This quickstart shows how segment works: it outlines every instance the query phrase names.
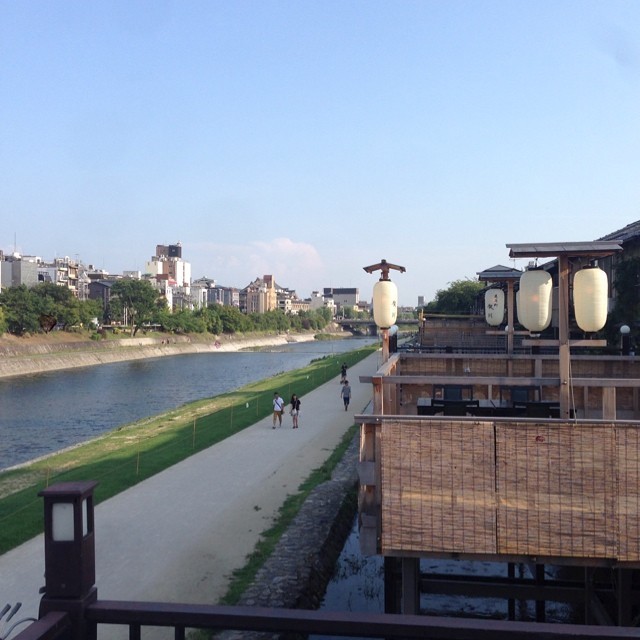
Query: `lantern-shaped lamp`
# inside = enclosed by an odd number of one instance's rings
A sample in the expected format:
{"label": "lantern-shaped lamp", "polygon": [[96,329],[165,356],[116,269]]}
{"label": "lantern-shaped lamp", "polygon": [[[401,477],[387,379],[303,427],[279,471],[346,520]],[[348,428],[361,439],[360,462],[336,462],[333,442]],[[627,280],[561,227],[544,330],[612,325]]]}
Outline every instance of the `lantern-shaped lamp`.
{"label": "lantern-shaped lamp", "polygon": [[523,273],[520,279],[518,302],[518,320],[528,330],[534,332],[541,332],[550,325],[552,316],[552,279],[550,274],[542,269],[529,269]]}
{"label": "lantern-shaped lamp", "polygon": [[505,306],[505,300],[504,291],[501,289],[489,289],[485,294],[485,318],[487,323],[491,326],[499,326],[502,322],[504,318]]}
{"label": "lantern-shaped lamp", "polygon": [[608,279],[606,273],[597,266],[590,266],[582,269],[575,274],[573,284],[573,294],[575,318],[578,325],[583,331],[588,332],[598,331],[604,327],[607,317],[608,295]]}
{"label": "lantern-shaped lamp", "polygon": [[397,286],[391,280],[380,280],[374,285],[373,292],[373,305],[374,321],[379,328],[387,329],[395,324],[397,317],[397,307],[398,293]]}
{"label": "lantern-shaped lamp", "polygon": [[38,494],[44,498],[45,524],[44,530],[45,548],[45,591],[47,599],[66,598],[81,598],[91,591],[95,582],[93,491],[98,482],[92,481],[59,483],[43,490]]}

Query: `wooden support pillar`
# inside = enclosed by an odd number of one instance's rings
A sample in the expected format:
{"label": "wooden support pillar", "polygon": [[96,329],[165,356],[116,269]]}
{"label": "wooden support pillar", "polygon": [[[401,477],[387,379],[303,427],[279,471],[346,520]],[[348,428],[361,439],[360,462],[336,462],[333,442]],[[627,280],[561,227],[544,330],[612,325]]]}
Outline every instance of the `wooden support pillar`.
{"label": "wooden support pillar", "polygon": [[385,613],[396,614],[401,614],[401,561],[399,557],[384,556],[384,609]]}
{"label": "wooden support pillar", "polygon": [[631,598],[632,578],[632,573],[631,569],[619,568],[615,570],[617,580],[616,587],[617,609],[617,626],[632,626]]}
{"label": "wooden support pillar", "polygon": [[558,257],[559,270],[558,268],[559,324],[559,368],[560,386],[559,390],[560,412],[560,418],[568,420],[570,416],[570,357],[569,334],[569,261],[567,256],[563,254]]}
{"label": "wooden support pillar", "polygon": [[[509,280],[507,284],[507,354],[512,355],[514,350],[514,327],[515,323],[514,300],[514,280]],[[507,376],[512,376],[512,361],[508,359],[507,364],[508,369]]]}
{"label": "wooden support pillar", "polygon": [[602,389],[602,418],[606,420],[616,420],[616,391],[615,387],[606,387]]}
{"label": "wooden support pillar", "polygon": [[[544,564],[535,564],[536,580],[537,589],[542,593],[544,588],[545,578],[545,571]],[[546,617],[545,608],[545,599],[540,600],[536,600],[535,606],[536,610],[536,622],[545,622]]]}
{"label": "wooden support pillar", "polygon": [[402,558],[401,570],[402,574],[402,613],[405,615],[418,615],[420,611],[419,584],[419,558]]}
{"label": "wooden support pillar", "polygon": [[[515,600],[512,598],[508,598],[508,621],[515,621]],[[508,573],[508,577],[511,582],[515,577],[515,564],[510,562],[509,562],[507,566]]]}

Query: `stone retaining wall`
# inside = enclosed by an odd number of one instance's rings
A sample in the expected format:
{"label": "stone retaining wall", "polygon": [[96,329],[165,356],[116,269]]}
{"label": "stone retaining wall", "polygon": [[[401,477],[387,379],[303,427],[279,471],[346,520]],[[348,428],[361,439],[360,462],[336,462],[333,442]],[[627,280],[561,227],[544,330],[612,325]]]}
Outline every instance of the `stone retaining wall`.
{"label": "stone retaining wall", "polygon": [[0,378],[118,362],[193,353],[234,352],[244,348],[274,346],[293,342],[314,341],[314,334],[282,334],[262,337],[225,337],[217,341],[196,341],[184,336],[176,336],[164,339],[143,337],[104,341],[87,341],[63,344],[46,344],[25,346],[19,345],[0,345]]}
{"label": "stone retaining wall", "polygon": [[[354,439],[332,475],[332,479],[314,489],[287,531],[282,537],[272,555],[258,572],[254,582],[243,595],[237,605],[276,608],[318,609],[328,584],[333,574],[335,565],[351,530],[357,506],[357,465],[359,446],[359,433]],[[225,640],[263,640],[280,638],[280,634],[232,631],[227,631],[216,636]]]}

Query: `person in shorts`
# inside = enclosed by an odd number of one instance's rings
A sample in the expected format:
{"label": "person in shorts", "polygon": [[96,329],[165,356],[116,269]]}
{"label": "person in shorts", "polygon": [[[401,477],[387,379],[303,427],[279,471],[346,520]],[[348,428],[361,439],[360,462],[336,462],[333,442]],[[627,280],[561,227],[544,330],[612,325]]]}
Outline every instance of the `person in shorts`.
{"label": "person in shorts", "polygon": [[290,405],[291,405],[290,414],[292,417],[293,425],[292,429],[297,429],[299,425],[299,419],[301,402],[297,395],[293,394],[291,398]]}
{"label": "person in shorts", "polygon": [[277,428],[276,427],[276,421],[278,422],[278,426],[282,426],[282,416],[284,408],[284,400],[280,397],[278,392],[275,392],[273,402],[273,429]]}

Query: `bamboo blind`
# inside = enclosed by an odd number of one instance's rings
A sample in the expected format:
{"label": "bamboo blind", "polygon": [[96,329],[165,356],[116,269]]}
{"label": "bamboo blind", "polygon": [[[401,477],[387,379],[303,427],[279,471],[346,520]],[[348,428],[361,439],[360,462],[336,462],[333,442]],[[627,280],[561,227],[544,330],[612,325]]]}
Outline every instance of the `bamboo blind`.
{"label": "bamboo blind", "polygon": [[382,550],[421,551],[425,550],[496,554],[495,537],[495,515],[493,491],[494,479],[494,447],[493,428],[490,422],[472,430],[462,422],[449,422],[439,425],[425,419],[419,423],[384,423],[382,430]]}
{"label": "bamboo blind", "polygon": [[621,562],[640,562],[640,427],[636,424],[604,423],[506,422],[423,419],[417,422],[386,421],[382,424],[380,460],[381,508],[381,553],[400,556],[404,553],[461,553],[491,555],[505,554],[512,555],[615,559]]}

